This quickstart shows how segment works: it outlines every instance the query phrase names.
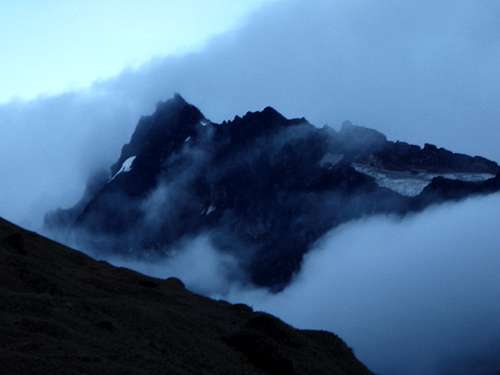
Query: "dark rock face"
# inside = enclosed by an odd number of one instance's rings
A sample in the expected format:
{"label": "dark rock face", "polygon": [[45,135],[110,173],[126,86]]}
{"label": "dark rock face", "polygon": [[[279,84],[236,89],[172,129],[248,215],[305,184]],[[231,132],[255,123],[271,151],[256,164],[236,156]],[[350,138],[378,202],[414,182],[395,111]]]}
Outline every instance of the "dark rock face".
{"label": "dark rock face", "polygon": [[473,194],[488,194],[500,191],[500,173],[495,177],[483,182],[462,181],[458,180],[452,180],[441,177],[434,178],[430,184],[424,190],[417,201],[420,209],[435,201],[454,200],[459,200],[467,197]]}
{"label": "dark rock face", "polygon": [[[287,119],[271,107],[219,124],[212,123],[196,108],[177,95],[159,106],[153,115],[141,119],[130,142],[124,146],[116,164],[111,167],[111,178],[73,210],[63,210],[47,216],[47,222],[53,227],[66,227],[71,235],[85,245],[113,252],[139,254],[146,252],[168,251],[170,245],[185,237],[209,232],[219,248],[236,256],[253,283],[276,288],[284,286],[298,269],[304,255],[313,243],[327,231],[342,223],[367,215],[381,213],[403,214],[422,209],[431,204],[499,190],[498,177],[494,178],[500,170],[496,163],[483,158],[458,154],[430,145],[423,147],[388,141],[382,133],[345,122],[339,132],[327,127],[316,128],[304,119]],[[417,193],[406,195],[391,186],[401,181],[401,173],[410,181],[417,175],[422,188]]]}
{"label": "dark rock face", "polygon": [[430,144],[425,144],[423,148],[401,142],[388,142],[384,148],[373,155],[387,168],[396,170],[423,169],[430,172],[465,172],[486,173],[495,174],[499,172],[497,163],[478,156],[472,157],[463,154],[453,153],[443,148],[439,148]]}
{"label": "dark rock face", "polygon": [[61,228],[69,230],[74,225],[75,221],[81,214],[93,198],[108,181],[108,175],[110,174],[105,171],[101,171],[89,179],[82,198],[71,209],[58,209],[52,212],[48,215],[46,215],[44,224],[49,229],[60,230]]}

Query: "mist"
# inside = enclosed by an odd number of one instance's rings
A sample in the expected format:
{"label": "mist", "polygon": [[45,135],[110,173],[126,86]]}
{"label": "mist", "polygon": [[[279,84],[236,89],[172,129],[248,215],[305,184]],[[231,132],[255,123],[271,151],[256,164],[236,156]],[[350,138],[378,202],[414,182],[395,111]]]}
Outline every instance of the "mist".
{"label": "mist", "polygon": [[189,289],[197,293],[205,295],[227,295],[235,285],[241,285],[239,278],[241,271],[235,258],[229,254],[221,252],[213,245],[209,234],[203,234],[196,237],[183,240],[176,244],[173,249],[169,249],[168,255],[147,257],[141,259],[115,255],[104,255],[99,252],[90,252],[89,254],[99,259],[107,261],[116,266],[130,268],[147,275],[159,278],[176,277],[182,280]]}
{"label": "mist", "polygon": [[500,236],[497,223],[500,212],[500,195],[471,199],[461,203],[444,205],[402,220],[391,217],[375,217],[350,223],[336,229],[324,236],[306,256],[300,271],[289,286],[280,294],[270,294],[262,290],[233,288],[229,298],[232,302],[245,302],[257,309],[269,312],[300,328],[331,330],[341,336],[354,350],[357,355],[371,370],[381,374],[473,374],[477,375],[497,374],[500,369],[498,353],[500,346],[500,306],[497,302],[500,297]]}
{"label": "mist", "polygon": [[497,229],[497,219],[500,214],[500,194],[471,199],[458,203],[441,205],[403,219],[391,216],[378,216],[354,221],[332,230],[318,241],[305,256],[302,266],[288,287],[276,294],[249,284],[236,259],[232,255],[217,248],[213,233],[205,233],[194,238],[186,238],[172,246],[167,254],[136,257],[120,256],[94,251],[89,255],[159,278],[180,277],[190,290],[213,298],[248,304],[256,310],[269,312],[298,328],[328,330],[336,333],[352,347],[355,353],[376,374],[397,375],[425,374],[430,375],[493,375],[500,371],[498,352],[500,348],[500,306],[497,302],[500,297],[500,235]]}
{"label": "mist", "polygon": [[126,71],[113,79],[96,83],[89,89],[51,97],[41,97],[30,102],[17,101],[0,106],[0,168],[3,178],[0,188],[0,215],[27,227],[38,230],[45,212],[56,207],[73,205],[83,191],[86,179],[97,170],[108,167],[118,158],[120,147],[129,138],[140,116],[151,113],[157,103],[178,91],[202,110],[212,121],[220,121],[271,105],[290,117],[306,117],[318,127],[326,123],[335,127],[346,119],[365,126],[376,128],[391,137],[419,144],[431,142],[457,151],[484,156],[500,160],[498,123],[500,108],[496,102],[500,92],[500,77],[497,73],[500,62],[500,4],[493,0],[477,2],[454,0],[408,2],[364,0],[316,0],[312,1],[284,0],[263,7],[237,29],[215,38],[200,51],[179,57],[157,59],[137,69]]}
{"label": "mist", "polygon": [[[137,69],[124,71],[113,79],[97,82],[87,90],[0,105],[0,216],[31,229],[40,230],[44,214],[57,207],[70,207],[81,197],[88,177],[114,163],[140,117],[152,113],[157,103],[178,91],[213,121],[220,121],[271,105],[288,117],[306,117],[312,124],[337,126],[345,120],[380,130],[392,138],[419,144],[430,142],[456,151],[500,160],[500,134],[498,130],[500,86],[500,3],[494,0],[475,1],[453,0],[408,2],[367,0],[283,0],[262,8],[237,30],[217,37],[199,51],[175,58],[158,58]],[[500,369],[497,353],[500,348],[500,273],[499,195],[441,206],[402,220],[389,217],[368,218],[339,227],[320,240],[305,258],[300,272],[286,289],[276,295],[253,287],[235,276],[240,272],[235,260],[215,247],[209,234],[176,244],[167,258],[134,259],[91,253],[96,257],[158,277],[179,276],[195,292],[249,304],[256,309],[267,311],[298,327],[330,330],[339,334],[371,369],[381,374],[496,374]]]}

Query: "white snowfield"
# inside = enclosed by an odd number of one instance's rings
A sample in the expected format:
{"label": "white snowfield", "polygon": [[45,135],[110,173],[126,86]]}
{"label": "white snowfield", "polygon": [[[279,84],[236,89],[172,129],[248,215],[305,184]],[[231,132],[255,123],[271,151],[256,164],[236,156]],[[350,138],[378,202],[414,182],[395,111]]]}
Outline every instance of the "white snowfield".
{"label": "white snowfield", "polygon": [[402,195],[411,197],[419,195],[431,182],[433,178],[441,176],[449,179],[474,182],[484,181],[494,177],[496,175],[485,173],[438,173],[418,172],[396,171],[384,169],[358,163],[353,163],[352,166],[359,172],[367,175],[373,177],[378,185],[394,191]]}
{"label": "white snowfield", "polygon": [[136,158],[136,156],[131,156],[124,161],[120,169],[112,176],[111,180],[113,180],[118,174],[123,173],[129,172],[132,168],[132,165],[134,161]]}

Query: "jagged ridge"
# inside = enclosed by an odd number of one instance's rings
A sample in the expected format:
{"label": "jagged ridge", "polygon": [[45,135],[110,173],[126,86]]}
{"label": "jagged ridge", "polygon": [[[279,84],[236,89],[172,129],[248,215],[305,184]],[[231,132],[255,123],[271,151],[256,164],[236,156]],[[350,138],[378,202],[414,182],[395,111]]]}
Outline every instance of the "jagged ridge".
{"label": "jagged ridge", "polygon": [[152,116],[142,118],[129,144],[125,145],[117,162],[111,169],[112,178],[103,185],[100,190],[74,209],[49,215],[47,222],[50,227],[67,227],[72,236],[89,246],[116,252],[168,251],[169,246],[184,237],[209,232],[219,248],[236,256],[252,282],[280,289],[299,268],[303,256],[314,242],[327,231],[344,222],[366,215],[380,213],[406,214],[448,200],[500,190],[499,165],[487,159],[459,154],[428,144],[422,148],[402,142],[391,142],[381,133],[346,122],[338,132],[328,127],[316,128],[304,119],[287,119],[271,107],[220,124],[212,123],[195,107],[177,95],[172,99],[160,105]]}

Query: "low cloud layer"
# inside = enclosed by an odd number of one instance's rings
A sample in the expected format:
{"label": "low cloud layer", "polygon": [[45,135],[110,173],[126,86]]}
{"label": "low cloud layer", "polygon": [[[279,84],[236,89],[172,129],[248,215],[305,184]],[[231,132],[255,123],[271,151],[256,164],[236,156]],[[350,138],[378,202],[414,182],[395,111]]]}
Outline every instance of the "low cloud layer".
{"label": "low cloud layer", "polygon": [[57,97],[42,99],[28,103],[16,103],[0,107],[0,172],[2,179],[0,186],[0,215],[17,223],[35,229],[39,228],[44,214],[54,208],[72,206],[82,195],[88,178],[101,169],[107,168],[118,158],[120,147],[127,142],[142,109],[118,93],[99,93],[93,90],[88,93],[69,94]]}
{"label": "low cloud layer", "polygon": [[500,195],[483,198],[476,198],[458,204],[441,206],[419,215],[401,221],[390,217],[375,217],[342,226],[323,238],[306,257],[301,270],[291,285],[280,294],[271,295],[261,291],[233,291],[232,300],[251,304],[256,308],[268,311],[301,328],[327,329],[338,333],[371,369],[381,374],[465,374],[497,374],[500,369],[498,354],[500,347],[500,306],[497,302],[500,296],[500,236],[497,222],[500,212]]}
{"label": "low cloud layer", "polygon": [[[215,122],[270,105],[290,116],[305,116],[317,125],[338,124],[345,119],[386,132],[390,137],[418,143],[431,142],[460,151],[499,159],[500,77],[497,73],[500,62],[500,3],[493,0],[478,1],[454,0],[409,2],[368,0],[281,1],[255,15],[247,27],[213,41],[204,51],[182,57],[154,61],[140,70],[125,72],[115,79],[98,83],[87,91],[0,106],[0,216],[36,229],[47,210],[74,204],[83,191],[86,179],[96,170],[109,167],[118,157],[121,146],[128,140],[140,115],[151,113],[156,103],[178,90]],[[109,260],[157,276],[181,276],[191,288],[207,294],[223,296],[274,313],[298,327],[328,329],[339,333],[370,367],[381,374],[494,374],[498,369],[499,329],[500,265],[498,223],[500,199],[499,195],[440,207],[401,222],[388,218],[373,218],[341,227],[323,239],[307,257],[294,282],[280,294],[245,289],[234,279],[234,261],[224,256],[204,237],[178,246],[178,256],[152,262],[114,258]]]}
{"label": "low cloud layer", "polygon": [[95,257],[102,258],[116,266],[130,268],[151,276],[160,278],[175,277],[180,278],[190,290],[206,295],[226,295],[234,285],[239,285],[238,278],[241,274],[236,259],[229,254],[218,251],[213,245],[209,235],[205,234],[192,239],[187,239],[177,244],[174,249],[170,249],[168,256],[160,257],[156,256],[140,259],[121,256],[103,256],[98,253],[90,253]]}
{"label": "low cloud layer", "polygon": [[214,40],[202,51],[181,57],[156,60],[137,70],[125,72],[114,79],[98,83],[86,91],[0,106],[0,172],[2,176],[0,187],[0,215],[36,229],[47,209],[73,204],[82,192],[88,175],[99,168],[107,168],[117,159],[121,145],[127,141],[139,117],[152,111],[156,103],[177,91],[202,109],[209,119],[218,121],[271,105],[290,116],[305,116],[318,126],[327,123],[336,126],[345,119],[386,132],[390,137],[418,143],[431,142],[463,152],[500,159],[498,123],[500,111],[496,98],[500,96],[500,79],[497,71],[500,64],[500,28],[497,20],[500,4],[493,0],[478,1],[456,0],[407,2],[366,0],[322,0],[306,1],[291,0],[272,3],[254,15],[241,29]]}
{"label": "low cloud layer", "polygon": [[[305,257],[301,270],[286,289],[276,294],[246,285],[235,258],[216,249],[209,233],[179,242],[168,256],[137,259],[113,256],[104,256],[110,263],[131,268],[152,276],[163,278],[174,276],[181,278],[192,291],[218,298],[247,303],[256,309],[269,312],[300,328],[330,330],[341,336],[354,350],[357,356],[379,375],[467,375],[496,375],[500,369],[500,328],[497,323],[500,316],[500,306],[497,302],[500,297],[500,235],[497,229],[497,219],[500,213],[500,194],[436,207],[425,212],[402,220],[394,217],[375,217],[346,224],[324,236]],[[103,254],[93,254],[102,259]]]}

